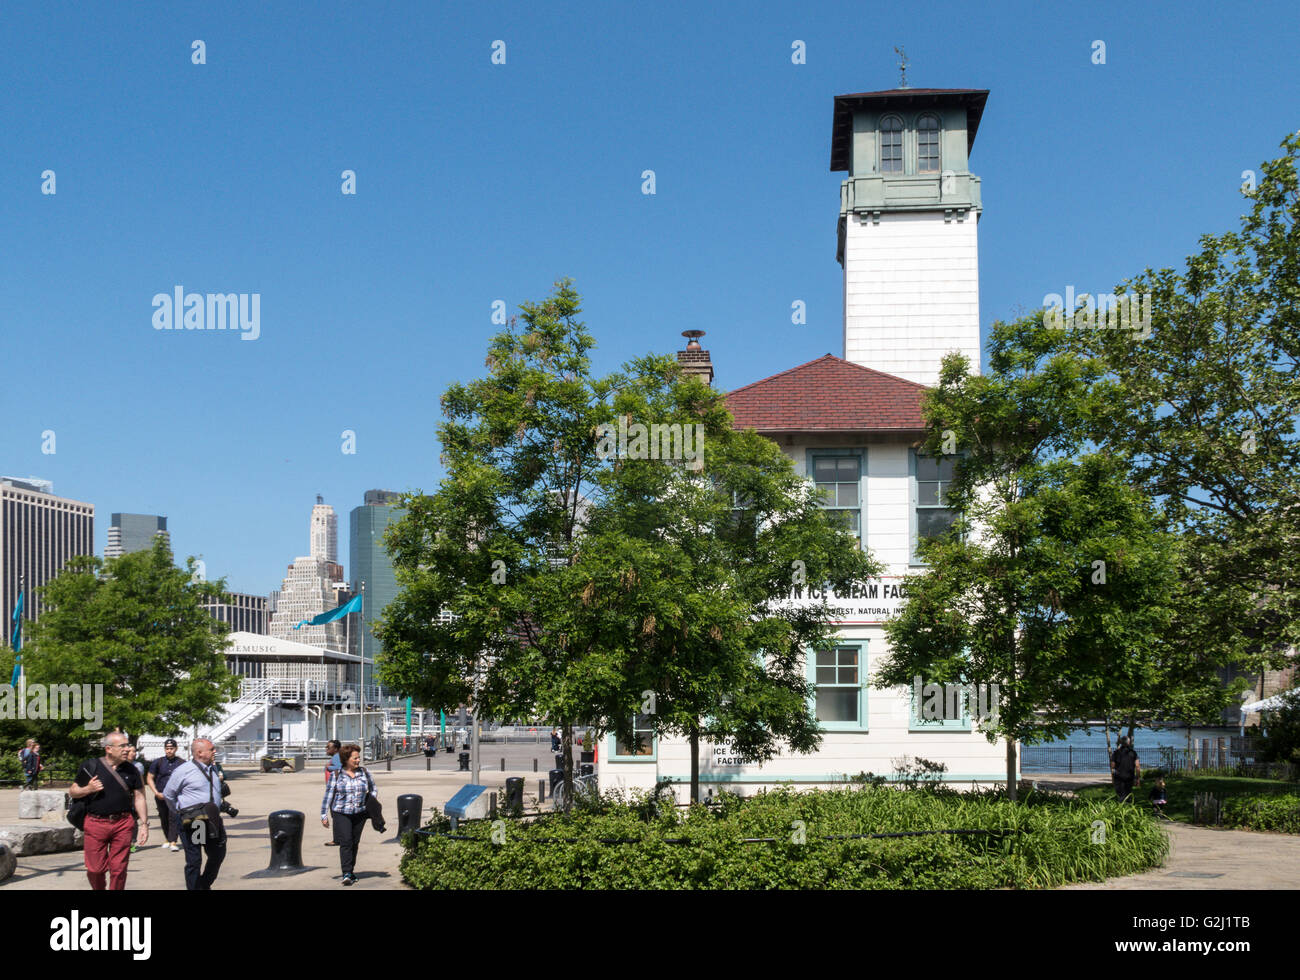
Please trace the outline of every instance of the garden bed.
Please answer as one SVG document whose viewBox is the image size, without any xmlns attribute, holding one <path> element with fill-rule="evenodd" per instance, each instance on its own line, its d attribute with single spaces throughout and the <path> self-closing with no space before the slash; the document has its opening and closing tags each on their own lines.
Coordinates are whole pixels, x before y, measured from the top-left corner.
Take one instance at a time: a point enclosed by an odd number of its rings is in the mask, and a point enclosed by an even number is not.
<svg viewBox="0 0 1300 980">
<path fill-rule="evenodd" d="M 1168 840 L 1148 815 L 1113 800 L 1083 801 L 1034 792 L 1014 804 L 994 793 L 960 793 L 940 788 L 862 787 L 820 791 L 777 790 L 746 798 L 724 796 L 716 805 L 676 808 L 668 798 L 605 798 L 579 814 L 546 814 L 530 821 L 466 822 L 451 836 L 448 820 L 437 815 L 423 833 L 409 837 L 401 866 L 405 881 L 420 889 L 881 889 L 1039 888 L 1136 873 L 1163 863 Z"/>
</svg>

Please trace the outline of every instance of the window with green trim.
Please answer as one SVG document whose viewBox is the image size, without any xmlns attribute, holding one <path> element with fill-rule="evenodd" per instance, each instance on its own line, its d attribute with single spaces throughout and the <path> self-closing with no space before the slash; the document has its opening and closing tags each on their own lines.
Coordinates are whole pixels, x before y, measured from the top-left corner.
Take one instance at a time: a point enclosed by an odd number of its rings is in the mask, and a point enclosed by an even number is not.
<svg viewBox="0 0 1300 980">
<path fill-rule="evenodd" d="M 863 668 L 861 650 L 855 646 L 840 646 L 827 650 L 815 651 L 813 676 L 815 717 L 818 722 L 829 727 L 858 727 L 865 723 L 863 699 Z"/>
<path fill-rule="evenodd" d="M 919 541 L 940 536 L 952 525 L 956 517 L 956 511 L 948 506 L 947 493 L 952 480 L 956 456 L 931 457 L 912 451 L 913 488 L 912 553 L 912 563 L 919 562 Z"/>
<path fill-rule="evenodd" d="M 939 685 L 945 689 L 938 696 L 940 718 L 925 718 L 925 708 L 936 694 L 932 691 L 928 698 L 923 686 L 920 703 L 917 702 L 915 688 L 909 688 L 910 714 L 909 721 L 909 731 L 952 731 L 969 732 L 971 728 L 970 706 L 966 685 L 960 685 L 958 691 L 952 692 L 944 685 Z M 961 717 L 956 717 L 959 710 Z"/>
<path fill-rule="evenodd" d="M 813 477 L 823 508 L 835 512 L 846 528 L 861 537 L 861 503 L 860 494 L 862 462 L 859 456 L 815 456 L 813 458 Z"/>
<path fill-rule="evenodd" d="M 631 744 L 627 743 L 620 739 L 616 739 L 614 753 L 615 757 L 628 758 L 637 758 L 654 756 L 654 735 L 650 715 L 638 714 L 633 718 L 633 739 Z"/>
</svg>

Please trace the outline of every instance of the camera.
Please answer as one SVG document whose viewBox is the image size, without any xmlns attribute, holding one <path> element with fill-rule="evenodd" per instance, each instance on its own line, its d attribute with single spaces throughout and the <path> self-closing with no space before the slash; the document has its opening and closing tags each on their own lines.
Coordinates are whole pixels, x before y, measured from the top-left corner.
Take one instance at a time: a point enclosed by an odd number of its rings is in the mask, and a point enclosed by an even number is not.
<svg viewBox="0 0 1300 980">
<path fill-rule="evenodd" d="M 239 810 L 232 806 L 227 801 L 223 800 L 219 807 L 220 811 L 232 818 L 237 818 Z"/>
</svg>

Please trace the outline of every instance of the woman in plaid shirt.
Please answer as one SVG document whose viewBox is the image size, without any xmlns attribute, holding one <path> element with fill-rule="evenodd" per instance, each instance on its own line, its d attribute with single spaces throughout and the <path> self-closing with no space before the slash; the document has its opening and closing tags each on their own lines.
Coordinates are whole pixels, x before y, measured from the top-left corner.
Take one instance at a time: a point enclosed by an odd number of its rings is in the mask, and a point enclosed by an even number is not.
<svg viewBox="0 0 1300 980">
<path fill-rule="evenodd" d="M 334 841 L 339 847 L 344 886 L 350 886 L 357 880 L 353 871 L 361 834 L 367 819 L 366 800 L 374 790 L 374 783 L 368 772 L 360 766 L 360 748 L 356 743 L 342 745 L 339 755 L 344 767 L 332 777 L 327 785 L 321 813 L 322 825 L 328 829 L 331 813 L 334 818 Z"/>
</svg>

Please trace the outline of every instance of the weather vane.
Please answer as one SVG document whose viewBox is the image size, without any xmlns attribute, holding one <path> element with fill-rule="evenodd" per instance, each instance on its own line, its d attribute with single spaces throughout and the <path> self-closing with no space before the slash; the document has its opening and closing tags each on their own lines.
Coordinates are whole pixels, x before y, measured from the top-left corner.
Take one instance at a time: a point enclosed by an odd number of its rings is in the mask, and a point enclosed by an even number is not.
<svg viewBox="0 0 1300 980">
<path fill-rule="evenodd" d="M 908 63 L 903 46 L 895 46 L 894 51 L 899 56 L 900 80 L 899 87 L 903 89 L 907 88 L 906 73 Z"/>
</svg>

